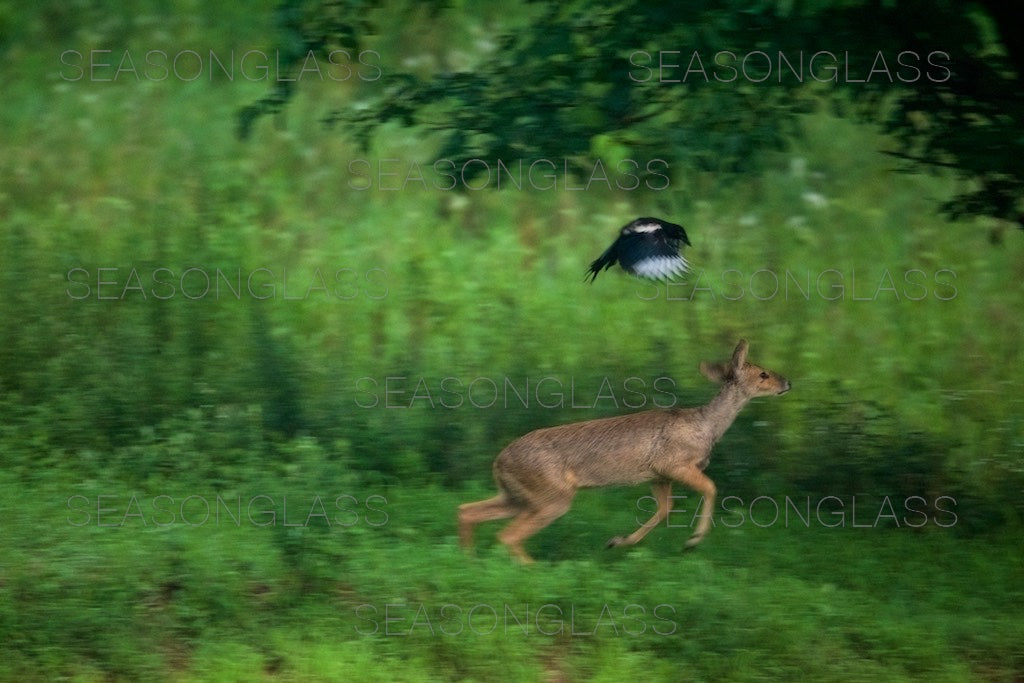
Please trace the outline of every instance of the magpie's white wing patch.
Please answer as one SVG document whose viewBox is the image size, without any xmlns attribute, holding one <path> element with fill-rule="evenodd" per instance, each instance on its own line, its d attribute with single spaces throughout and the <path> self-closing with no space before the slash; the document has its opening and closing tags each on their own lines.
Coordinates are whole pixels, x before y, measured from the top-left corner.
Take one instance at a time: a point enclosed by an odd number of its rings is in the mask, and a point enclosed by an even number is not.
<svg viewBox="0 0 1024 683">
<path fill-rule="evenodd" d="M 639 277 L 658 280 L 669 279 L 682 275 L 689 271 L 688 263 L 682 256 L 655 256 L 635 262 L 630 270 Z"/>
</svg>

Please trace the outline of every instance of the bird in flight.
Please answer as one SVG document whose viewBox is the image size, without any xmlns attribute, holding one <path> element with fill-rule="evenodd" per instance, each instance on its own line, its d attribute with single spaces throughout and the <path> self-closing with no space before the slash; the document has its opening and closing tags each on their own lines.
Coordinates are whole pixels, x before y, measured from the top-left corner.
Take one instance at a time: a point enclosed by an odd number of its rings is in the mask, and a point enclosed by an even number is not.
<svg viewBox="0 0 1024 683">
<path fill-rule="evenodd" d="M 682 245 L 691 245 L 682 226 L 651 217 L 640 217 L 624 226 L 615 242 L 599 257 L 592 262 L 584 279 L 593 282 L 601 271 L 610 268 L 617 262 L 627 272 L 643 278 L 655 280 L 671 279 L 689 270 L 689 264 L 679 252 Z"/>
</svg>

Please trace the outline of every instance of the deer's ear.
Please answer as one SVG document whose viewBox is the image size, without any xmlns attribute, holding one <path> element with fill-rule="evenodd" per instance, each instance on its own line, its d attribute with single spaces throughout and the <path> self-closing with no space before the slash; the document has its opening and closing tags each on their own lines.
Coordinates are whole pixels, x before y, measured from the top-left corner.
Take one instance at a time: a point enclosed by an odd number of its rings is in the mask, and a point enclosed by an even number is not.
<svg viewBox="0 0 1024 683">
<path fill-rule="evenodd" d="M 744 339 L 740 339 L 734 351 L 732 358 L 732 366 L 735 371 L 739 371 L 745 363 L 749 346 L 748 342 Z"/>
<path fill-rule="evenodd" d="M 699 370 L 705 377 L 714 382 L 719 383 L 723 383 L 728 377 L 731 369 L 728 365 L 719 363 L 711 363 L 702 361 L 699 366 Z"/>
</svg>

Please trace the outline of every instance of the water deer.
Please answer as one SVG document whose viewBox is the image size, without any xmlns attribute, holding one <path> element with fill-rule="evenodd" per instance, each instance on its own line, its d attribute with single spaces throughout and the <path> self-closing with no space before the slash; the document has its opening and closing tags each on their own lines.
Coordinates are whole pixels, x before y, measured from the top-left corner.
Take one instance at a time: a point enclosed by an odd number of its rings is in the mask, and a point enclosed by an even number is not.
<svg viewBox="0 0 1024 683">
<path fill-rule="evenodd" d="M 617 536 L 608 541 L 607 547 L 636 544 L 668 516 L 672 506 L 671 487 L 675 481 L 701 494 L 704 508 L 696 528 L 684 547 L 695 547 L 709 530 L 716 491 L 714 483 L 703 472 L 708 463 L 712 446 L 722 437 L 744 405 L 752 398 L 786 393 L 791 383 L 780 375 L 747 362 L 748 342 L 740 339 L 729 363 L 700 363 L 700 371 L 705 377 L 722 385 L 717 395 L 706 405 L 692 408 L 659 409 L 535 430 L 511 442 L 494 460 L 493 471 L 500 493 L 489 499 L 459 506 L 459 533 L 461 545 L 471 550 L 474 526 L 485 521 L 515 518 L 498 536 L 516 558 L 527 564 L 533 561 L 523 547 L 524 541 L 568 511 L 577 489 L 653 481 L 653 493 L 658 506 L 654 516 L 626 537 Z"/>
</svg>

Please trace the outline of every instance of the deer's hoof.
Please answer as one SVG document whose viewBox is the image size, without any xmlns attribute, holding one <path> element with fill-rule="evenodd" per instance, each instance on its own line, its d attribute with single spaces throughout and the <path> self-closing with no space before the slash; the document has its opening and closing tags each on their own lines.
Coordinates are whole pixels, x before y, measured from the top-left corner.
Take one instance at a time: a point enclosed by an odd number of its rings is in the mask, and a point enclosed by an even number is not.
<svg viewBox="0 0 1024 683">
<path fill-rule="evenodd" d="M 687 540 L 684 546 L 684 551 L 691 551 L 697 548 L 697 547 L 703 539 L 703 535 L 697 535 L 699 536 L 694 536 Z"/>
<path fill-rule="evenodd" d="M 625 541 L 625 537 L 621 536 L 615 536 L 607 541 L 605 548 L 611 548 L 616 547 L 622 545 Z"/>
</svg>

